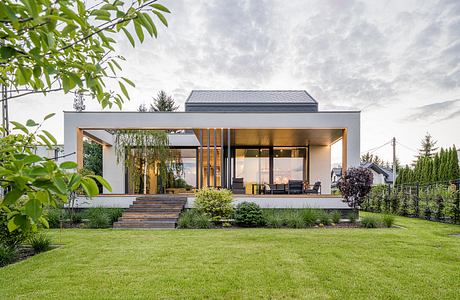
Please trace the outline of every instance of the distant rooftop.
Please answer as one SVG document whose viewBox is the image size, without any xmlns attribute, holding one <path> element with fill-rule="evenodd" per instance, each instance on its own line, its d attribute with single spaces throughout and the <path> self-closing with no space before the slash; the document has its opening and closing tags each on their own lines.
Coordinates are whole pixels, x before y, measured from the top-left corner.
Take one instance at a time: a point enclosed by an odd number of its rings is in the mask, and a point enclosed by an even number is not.
<svg viewBox="0 0 460 300">
<path fill-rule="evenodd" d="M 189 96 L 185 103 L 186 111 L 207 112 L 213 111 L 224 112 L 314 112 L 318 111 L 318 103 L 305 90 L 193 90 Z"/>
</svg>

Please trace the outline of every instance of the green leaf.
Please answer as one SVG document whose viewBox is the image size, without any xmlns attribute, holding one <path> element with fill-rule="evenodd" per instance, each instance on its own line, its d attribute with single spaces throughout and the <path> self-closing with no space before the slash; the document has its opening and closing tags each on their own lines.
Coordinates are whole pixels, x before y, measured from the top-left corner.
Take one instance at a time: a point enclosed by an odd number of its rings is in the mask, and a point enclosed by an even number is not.
<svg viewBox="0 0 460 300">
<path fill-rule="evenodd" d="M 152 28 L 153 34 L 155 37 L 156 39 L 157 37 L 157 30 L 155 25 L 152 19 L 148 13 L 143 13 L 143 15 Z"/>
<path fill-rule="evenodd" d="M 26 126 L 30 127 L 34 127 L 40 125 L 34 121 L 35 120 L 29 119 L 28 119 L 26 123 Z"/>
<path fill-rule="evenodd" d="M 73 173 L 70 178 L 68 186 L 69 186 L 71 191 L 73 191 L 77 189 L 81 182 L 82 177 L 81 175 L 77 173 Z"/>
<path fill-rule="evenodd" d="M 53 145 L 44 135 L 40 134 L 38 136 L 48 147 L 49 148 L 53 148 Z"/>
<path fill-rule="evenodd" d="M 45 130 L 42 130 L 42 131 L 48 138 L 52 143 L 56 145 L 57 143 L 57 141 L 53 135 L 49 132 Z"/>
<path fill-rule="evenodd" d="M 168 27 L 168 23 L 166 19 L 161 13 L 157 11 L 153 11 L 153 13 L 155 13 L 163 24 L 167 27 Z"/>
<path fill-rule="evenodd" d="M 1 203 L 2 203 L 2 206 L 8 206 L 15 203 L 23 194 L 24 193 L 20 190 L 18 189 L 14 189 L 10 191 L 9 191 L 6 195 Z"/>
<path fill-rule="evenodd" d="M 128 92 L 124 84 L 120 81 L 119 80 L 119 85 L 123 93 L 127 99 L 130 99 L 129 96 Z"/>
<path fill-rule="evenodd" d="M 65 194 L 67 192 L 66 185 L 64 181 L 61 177 L 55 177 L 53 180 L 54 185 L 58 190 L 60 193 Z"/>
<path fill-rule="evenodd" d="M 44 121 L 45 121 L 54 116 L 55 114 L 56 113 L 53 113 L 49 114 L 44 117 Z"/>
<path fill-rule="evenodd" d="M 42 204 L 38 199 L 34 198 L 32 198 L 26 203 L 24 212 L 31 218 L 34 220 L 36 220 L 41 216 L 42 212 Z"/>
<path fill-rule="evenodd" d="M 121 77 L 124 81 L 133 87 L 135 87 L 135 84 L 130 80 L 124 77 Z"/>
<path fill-rule="evenodd" d="M 143 42 L 144 38 L 144 34 L 141 26 L 140 25 L 139 21 L 136 18 L 134 21 L 134 27 L 137 35 L 141 43 Z"/>
<path fill-rule="evenodd" d="M 22 163 L 28 164 L 32 164 L 43 160 L 44 159 L 40 157 L 40 156 L 32 154 L 33 155 L 29 155 L 25 157 L 22 161 L 24 162 Z"/>
<path fill-rule="evenodd" d="M 87 178 L 83 178 L 81 183 L 87 193 L 88 196 L 90 197 L 97 196 L 95 195 L 99 194 L 99 189 L 95 181 L 91 178 L 85 177 Z M 86 190 L 85 188 L 86 186 Z"/>
<path fill-rule="evenodd" d="M 62 31 L 62 35 L 65 36 L 66 36 L 72 32 L 77 31 L 75 30 L 79 27 L 73 24 L 70 24 L 66 26 Z"/>
<path fill-rule="evenodd" d="M 42 216 L 42 217 L 39 218 L 39 221 L 43 224 L 45 228 L 49 228 L 49 224 L 46 218 Z"/>
<path fill-rule="evenodd" d="M 169 9 L 164 6 L 160 4 L 154 3 L 155 4 L 151 4 L 151 7 L 155 8 L 155 9 L 163 11 L 169 13 L 171 13 Z"/>
<path fill-rule="evenodd" d="M 15 219 L 16 221 L 16 216 L 12 218 L 8 221 L 8 222 L 7 226 L 9 231 L 12 232 L 17 229 L 19 228 L 19 224 L 16 224 Z"/>
<path fill-rule="evenodd" d="M 122 29 L 128 39 L 133 47 L 135 47 L 135 42 L 132 36 L 126 28 L 122 27 Z"/>
<path fill-rule="evenodd" d="M 17 51 L 13 48 L 9 46 L 1 46 L 0 49 L 0 58 L 5 59 L 5 60 L 10 58 L 16 55 Z"/>
<path fill-rule="evenodd" d="M 110 192 L 112 192 L 112 190 L 111 186 L 102 176 L 96 175 L 90 175 L 89 177 L 96 179 L 98 182 Z"/>
<path fill-rule="evenodd" d="M 60 164 L 60 166 L 61 169 L 76 169 L 78 165 L 76 165 L 78 164 L 72 161 L 67 161 Z"/>
<path fill-rule="evenodd" d="M 15 127 L 12 129 L 18 129 L 22 131 L 27 134 L 29 134 L 29 132 L 27 128 L 25 126 L 18 122 L 14 121 L 10 121 L 10 123 L 12 123 Z"/>
</svg>

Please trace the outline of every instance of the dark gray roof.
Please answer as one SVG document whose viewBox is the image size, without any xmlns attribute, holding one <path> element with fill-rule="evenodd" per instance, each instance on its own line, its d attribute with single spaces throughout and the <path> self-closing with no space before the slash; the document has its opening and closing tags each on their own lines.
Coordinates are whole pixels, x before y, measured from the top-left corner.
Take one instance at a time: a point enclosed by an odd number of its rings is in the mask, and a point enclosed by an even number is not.
<svg viewBox="0 0 460 300">
<path fill-rule="evenodd" d="M 186 101 L 188 103 L 317 103 L 305 90 L 193 90 Z"/>
<path fill-rule="evenodd" d="M 210 111 L 229 112 L 314 112 L 318 111 L 318 104 L 305 90 L 193 90 L 189 96 L 185 103 L 186 111 L 197 111 L 206 112 Z"/>
<path fill-rule="evenodd" d="M 362 162 L 361 165 L 362 168 L 364 168 L 372 169 L 376 172 L 380 174 L 384 175 L 386 184 L 387 183 L 392 183 L 393 181 L 393 175 L 392 170 L 390 170 L 384 167 L 378 165 L 372 162 Z"/>
</svg>

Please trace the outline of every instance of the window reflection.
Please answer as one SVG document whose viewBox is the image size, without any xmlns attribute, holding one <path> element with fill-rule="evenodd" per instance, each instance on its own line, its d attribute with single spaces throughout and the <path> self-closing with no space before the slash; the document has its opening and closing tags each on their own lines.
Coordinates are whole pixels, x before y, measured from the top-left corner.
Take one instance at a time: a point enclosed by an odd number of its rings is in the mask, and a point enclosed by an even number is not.
<svg viewBox="0 0 460 300">
<path fill-rule="evenodd" d="M 306 166 L 306 148 L 278 147 L 274 147 L 273 170 L 273 176 L 274 183 L 279 184 L 286 184 L 290 180 L 305 180 L 306 176 L 305 174 Z"/>
</svg>

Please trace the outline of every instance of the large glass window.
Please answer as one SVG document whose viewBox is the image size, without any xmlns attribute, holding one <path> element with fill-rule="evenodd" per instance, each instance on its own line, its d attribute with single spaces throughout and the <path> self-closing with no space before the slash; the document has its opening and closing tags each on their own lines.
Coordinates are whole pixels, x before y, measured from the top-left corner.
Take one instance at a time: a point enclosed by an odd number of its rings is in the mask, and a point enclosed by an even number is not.
<svg viewBox="0 0 460 300">
<path fill-rule="evenodd" d="M 286 184 L 290 180 L 306 180 L 306 172 L 307 168 L 306 163 L 306 154 L 307 152 L 305 147 L 298 148 L 286 147 L 276 147 L 272 150 L 274 151 L 273 164 L 273 179 L 274 183 L 279 184 Z"/>
<path fill-rule="evenodd" d="M 265 148 L 261 149 L 235 149 L 235 177 L 239 178 L 243 178 L 244 184 L 245 182 L 246 193 L 250 194 L 257 191 L 258 186 L 255 184 L 260 184 L 269 183 L 270 170 L 269 153 L 269 149 Z"/>
<path fill-rule="evenodd" d="M 196 161 L 196 149 L 172 149 L 174 156 L 178 161 L 174 163 L 178 167 L 170 169 L 174 170 L 172 174 L 169 176 L 173 176 L 168 179 L 167 187 L 176 188 L 183 188 L 190 189 L 196 187 L 196 172 L 197 168 Z"/>
</svg>

